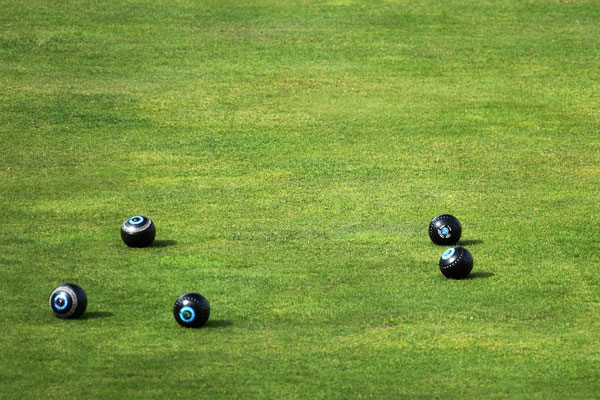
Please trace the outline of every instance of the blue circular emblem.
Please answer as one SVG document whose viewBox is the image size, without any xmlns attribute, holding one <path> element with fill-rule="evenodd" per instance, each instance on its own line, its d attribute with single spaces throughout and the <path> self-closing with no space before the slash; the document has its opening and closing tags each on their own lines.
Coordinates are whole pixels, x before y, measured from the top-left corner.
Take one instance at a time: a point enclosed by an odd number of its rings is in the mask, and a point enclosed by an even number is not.
<svg viewBox="0 0 600 400">
<path fill-rule="evenodd" d="M 56 309 L 60 311 L 65 310 L 69 305 L 69 300 L 68 296 L 64 293 L 59 293 L 59 294 L 55 296 L 53 300 L 53 304 L 55 308 Z"/>
<path fill-rule="evenodd" d="M 186 306 L 179 311 L 179 316 L 181 320 L 187 323 L 192 322 L 195 318 L 195 312 L 192 307 Z"/>
<path fill-rule="evenodd" d="M 134 225 L 138 225 L 142 224 L 145 220 L 145 217 L 141 216 L 133 216 L 127 221 L 131 224 Z"/>
<path fill-rule="evenodd" d="M 454 249 L 456 248 L 448 248 L 442 255 L 442 259 L 445 260 L 446 260 L 453 256 L 456 250 Z"/>
<path fill-rule="evenodd" d="M 443 227 L 442 229 L 441 227 L 441 234 L 443 235 L 447 235 L 449 233 L 449 229 L 447 227 Z"/>
</svg>

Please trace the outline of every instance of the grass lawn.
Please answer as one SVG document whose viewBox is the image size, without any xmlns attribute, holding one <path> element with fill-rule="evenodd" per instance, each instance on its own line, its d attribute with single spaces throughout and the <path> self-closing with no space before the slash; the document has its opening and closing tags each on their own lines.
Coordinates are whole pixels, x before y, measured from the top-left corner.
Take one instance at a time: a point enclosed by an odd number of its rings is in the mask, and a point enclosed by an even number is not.
<svg viewBox="0 0 600 400">
<path fill-rule="evenodd" d="M 111 1 L 0 0 L 0 328 L 0 399 L 82 398 L 347 399 L 592 399 L 600 394 L 600 7 L 596 0 L 401 1 L 135 0 Z M 426 231 L 430 219 L 441 212 L 455 214 L 463 224 L 463 244 L 476 261 L 470 280 L 445 280 L 436 265 L 444 248 L 432 244 Z M 88 309 L 82 320 L 59 320 L 50 313 L 47 296 L 62 282 L 76 282 L 88 292 Z M 192 290 L 204 294 L 211 303 L 211 320 L 202 330 L 182 329 L 174 321 L 171 308 L 179 295 Z M 124 219 L 136 214 L 151 216 L 158 229 L 154 247 L 131 250 L 122 243 L 118 232 Z"/>
</svg>

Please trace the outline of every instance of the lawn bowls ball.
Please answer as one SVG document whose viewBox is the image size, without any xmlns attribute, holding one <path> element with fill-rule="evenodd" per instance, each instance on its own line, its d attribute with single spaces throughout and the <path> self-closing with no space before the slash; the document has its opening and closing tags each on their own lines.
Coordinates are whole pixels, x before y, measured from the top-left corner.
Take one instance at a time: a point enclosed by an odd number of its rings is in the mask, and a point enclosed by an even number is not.
<svg viewBox="0 0 600 400">
<path fill-rule="evenodd" d="M 174 305 L 173 312 L 176 321 L 183 327 L 198 328 L 204 325 L 208 321 L 210 313 L 210 306 L 206 298 L 200 294 L 191 292 L 184 294 L 178 298 Z"/>
<path fill-rule="evenodd" d="M 434 244 L 447 246 L 457 244 L 461 236 L 462 230 L 459 220 L 450 214 L 441 214 L 432 219 L 429 225 L 429 235 Z"/>
<path fill-rule="evenodd" d="M 53 290 L 50 296 L 49 303 L 51 309 L 55 316 L 59 318 L 78 318 L 85 312 L 87 305 L 87 297 L 85 291 L 77 285 L 69 283 L 59 285 Z"/>
<path fill-rule="evenodd" d="M 442 274 L 448 278 L 455 279 L 464 279 L 469 275 L 473 267 L 473 259 L 471 253 L 463 247 L 458 246 L 447 249 L 442 255 L 439 261 L 439 267 Z"/>
<path fill-rule="evenodd" d="M 141 215 L 137 215 L 128 219 L 122 224 L 121 231 L 121 237 L 125 244 L 126 244 L 130 247 L 138 247 L 138 248 L 150 246 L 154 240 L 156 232 L 155 226 L 151 219 Z"/>
</svg>

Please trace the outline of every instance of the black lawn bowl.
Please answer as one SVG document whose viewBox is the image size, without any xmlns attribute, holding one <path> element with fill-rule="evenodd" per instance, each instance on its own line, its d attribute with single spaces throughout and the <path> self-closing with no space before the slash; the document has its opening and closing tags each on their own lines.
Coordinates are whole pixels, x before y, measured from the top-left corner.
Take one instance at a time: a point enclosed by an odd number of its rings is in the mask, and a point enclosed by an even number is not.
<svg viewBox="0 0 600 400">
<path fill-rule="evenodd" d="M 87 297 L 85 291 L 77 285 L 69 283 L 65 283 L 60 285 L 53 290 L 50 296 L 49 303 L 51 309 L 55 316 L 59 318 L 69 318 L 71 319 L 78 318 L 85 312 L 87 305 Z"/>
<path fill-rule="evenodd" d="M 458 219 L 449 214 L 441 214 L 432 219 L 429 225 L 429 235 L 434 244 L 447 246 L 457 244 L 461 236 L 462 228 Z"/>
<path fill-rule="evenodd" d="M 192 293 L 186 293 L 179 297 L 175 303 L 173 311 L 174 317 L 180 326 L 192 328 L 198 328 L 204 325 L 208 321 L 210 313 L 210 306 L 206 298 L 199 294 L 191 292 Z"/>
<path fill-rule="evenodd" d="M 155 226 L 151 219 L 147 218 L 148 217 L 137 215 L 139 216 L 134 216 L 123 222 L 121 229 L 121 237 L 125 244 L 126 244 L 130 247 L 142 248 L 151 245 L 154 240 L 156 232 Z"/>
<path fill-rule="evenodd" d="M 463 247 L 458 246 L 456 247 L 450 248 L 443 253 L 439 262 L 439 268 L 443 275 L 451 279 L 465 279 L 470 273 L 473 267 L 473 259 L 471 253 Z"/>
</svg>

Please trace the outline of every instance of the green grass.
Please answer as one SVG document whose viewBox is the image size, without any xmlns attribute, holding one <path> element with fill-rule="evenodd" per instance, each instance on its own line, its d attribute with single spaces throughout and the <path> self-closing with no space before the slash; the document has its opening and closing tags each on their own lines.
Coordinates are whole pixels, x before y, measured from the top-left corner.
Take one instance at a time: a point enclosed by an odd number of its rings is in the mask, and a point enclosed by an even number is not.
<svg viewBox="0 0 600 400">
<path fill-rule="evenodd" d="M 346 399 L 350 398 L 457 399 L 592 399 L 600 392 L 600 229 L 600 10 L 597 1 L 266 1 L 51 1 L 0 1 L 0 328 L 0 398 L 85 398 Z M 446 211 L 458 216 L 463 225 L 463 243 L 476 259 L 471 280 L 447 281 L 436 266 L 443 249 L 432 244 L 426 233 L 430 218 Z M 82 321 L 54 319 L 46 303 L 51 290 L 62 282 L 76 282 L 87 290 L 90 305 Z M 172 317 L 173 302 L 185 291 L 198 291 L 208 298 L 212 306 L 210 323 L 200 331 L 179 328 Z M 139 250 L 124 247 L 118 231 L 124 218 L 140 213 L 152 217 L 158 228 L 156 247 Z"/>
</svg>

